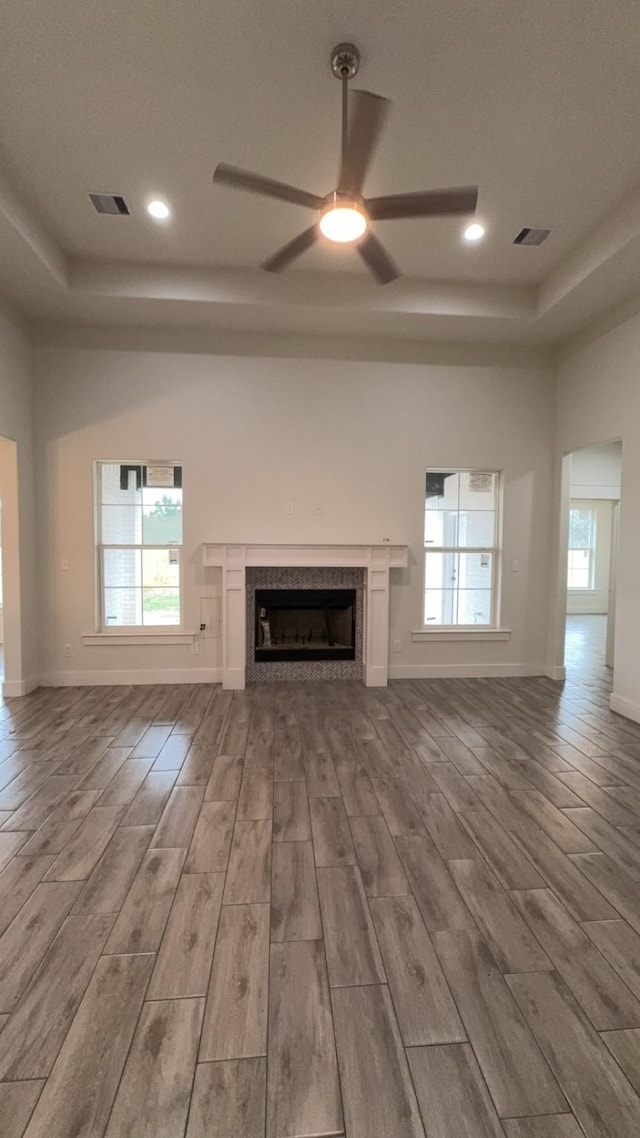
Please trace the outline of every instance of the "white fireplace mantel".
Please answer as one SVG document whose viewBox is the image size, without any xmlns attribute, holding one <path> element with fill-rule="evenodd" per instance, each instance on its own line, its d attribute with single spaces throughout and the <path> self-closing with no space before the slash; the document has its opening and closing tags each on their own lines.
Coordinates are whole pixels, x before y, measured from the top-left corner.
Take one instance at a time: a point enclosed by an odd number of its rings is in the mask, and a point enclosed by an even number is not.
<svg viewBox="0 0 640 1138">
<path fill-rule="evenodd" d="M 222 568 L 222 654 L 223 688 L 240 690 L 245 688 L 246 654 L 246 567 L 360 567 L 365 569 L 364 679 L 367 686 L 386 686 L 388 681 L 389 619 L 389 571 L 394 568 L 405 568 L 408 564 L 408 547 L 385 543 L 376 545 L 264 544 L 204 544 L 203 549 L 204 568 Z"/>
</svg>

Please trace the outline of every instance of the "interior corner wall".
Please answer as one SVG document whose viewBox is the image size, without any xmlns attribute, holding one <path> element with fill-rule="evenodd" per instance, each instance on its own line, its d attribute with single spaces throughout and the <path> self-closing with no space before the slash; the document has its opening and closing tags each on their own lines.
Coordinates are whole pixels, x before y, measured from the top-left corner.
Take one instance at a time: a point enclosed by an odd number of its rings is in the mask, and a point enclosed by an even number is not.
<svg viewBox="0 0 640 1138">
<path fill-rule="evenodd" d="M 15 443 L 17 449 L 4 448 L 1 462 L 0 479 L 13 486 L 14 502 L 7 502 L 3 527 L 5 532 L 4 557 L 5 592 L 4 603 L 5 665 L 4 694 L 19 695 L 38 685 L 40 675 L 36 567 L 36 514 L 34 472 L 32 350 L 26 330 L 19 318 L 0 308 L 0 436 Z"/>
<path fill-rule="evenodd" d="M 637 565 L 640 552 L 640 383 L 640 316 L 634 318 L 586 344 L 567 350 L 559 366 L 557 400 L 557 445 L 559 453 L 566 453 L 613 439 L 622 439 L 621 499 L 617 566 L 614 674 L 611 708 L 640 722 L 640 655 L 636 649 L 640 639 L 640 607 L 637 584 Z"/>
<path fill-rule="evenodd" d="M 84 644 L 82 637 L 95 631 L 95 609 L 92 463 L 97 459 L 174 459 L 183 462 L 185 623 L 189 631 L 198 628 L 202 599 L 216 597 L 219 585 L 215 571 L 201 568 L 202 542 L 329 543 L 408 543 L 410 568 L 392 573 L 390 641 L 401 645 L 390 657 L 392 676 L 503 675 L 537 674 L 544 671 L 554 398 L 554 377 L 545 365 L 528 362 L 513 366 L 428 363 L 415 364 L 172 353 L 51 345 L 36 348 L 39 497 L 43 510 L 39 529 L 46 652 L 45 675 L 50 683 L 189 681 L 220 678 L 220 639 L 202 639 L 195 657 L 189 645 L 125 646 Z M 505 641 L 418 643 L 410 635 L 422 624 L 424 479 L 427 466 L 504 470 L 504 560 L 502 625 L 513 630 Z"/>
</svg>

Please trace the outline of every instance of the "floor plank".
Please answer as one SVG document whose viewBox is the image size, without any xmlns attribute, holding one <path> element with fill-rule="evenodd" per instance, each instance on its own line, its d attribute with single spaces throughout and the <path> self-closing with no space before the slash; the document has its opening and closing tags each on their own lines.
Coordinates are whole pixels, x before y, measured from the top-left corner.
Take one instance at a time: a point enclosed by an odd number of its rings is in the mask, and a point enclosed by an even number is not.
<svg viewBox="0 0 640 1138">
<path fill-rule="evenodd" d="M 330 798 L 312 799 L 309 804 L 316 866 L 326 866 L 355 865 L 357 861 L 346 811 L 341 800 Z"/>
<path fill-rule="evenodd" d="M 266 1062 L 263 1058 L 210 1063 L 201 1063 L 197 1065 L 186 1138 L 264 1138 L 265 1125 L 266 1077 Z"/>
<path fill-rule="evenodd" d="M 350 1138 L 420 1138 L 425 1136 L 401 1040 L 389 994 L 384 985 L 334 989 L 332 996 L 336 1041 L 342 1090 L 346 1132 Z"/>
<path fill-rule="evenodd" d="M 631 994 L 628 988 L 583 930 L 571 917 L 550 890 L 514 892 L 513 897 L 524 917 L 553 962 L 555 967 L 578 1000 L 598 1031 L 640 1026 L 640 1004 Z"/>
<path fill-rule="evenodd" d="M 113 915 L 101 916 L 68 916 L 35 974 L 24 997 L 3 1032 L 0 1050 L 0 1081 L 43 1079 L 48 1076 L 87 987 L 113 924 Z"/>
<path fill-rule="evenodd" d="M 501 970 L 505 972 L 552 970 L 553 966 L 547 956 L 493 873 L 484 862 L 473 860 L 456 860 L 448 863 L 450 871 L 465 902 Z"/>
<path fill-rule="evenodd" d="M 24 1081 L 26 1082 L 0 1083 L 0 1132 L 4 1138 L 22 1138 L 31 1115 L 44 1085 L 43 1081 Z"/>
<path fill-rule="evenodd" d="M 189 848 L 204 795 L 204 787 L 190 786 L 175 786 L 170 795 L 161 817 L 151 844 L 153 848 Z"/>
<path fill-rule="evenodd" d="M 271 876 L 272 823 L 266 820 L 236 821 L 233 837 L 228 867 L 224 897 L 224 905 L 266 902 L 270 900 Z"/>
<path fill-rule="evenodd" d="M 267 1038 L 269 946 L 269 906 L 262 904 L 226 906 L 222 908 L 206 1004 L 199 1057 L 199 1062 L 266 1056 Z"/>
<path fill-rule="evenodd" d="M 390 987 L 401 1033 L 405 1047 L 464 1041 L 467 1037 L 429 937 L 413 897 L 372 897 L 370 907 Z"/>
<path fill-rule="evenodd" d="M 290 781 L 288 782 L 276 782 L 274 790 L 273 815 L 273 842 L 288 841 L 298 842 L 308 840 L 312 837 L 309 816 L 309 808 L 305 783 L 300 781 Z"/>
<path fill-rule="evenodd" d="M 235 817 L 235 803 L 223 801 L 209 801 L 202 805 L 184 867 L 184 873 L 188 874 L 207 873 L 223 873 L 227 870 Z"/>
<path fill-rule="evenodd" d="M 434 937 L 434 944 L 486 1082 L 500 1116 L 504 1117 L 531 1114 L 557 1113 L 567 1109 L 566 1102 L 489 951 L 478 934 L 470 931 L 437 932 Z"/>
<path fill-rule="evenodd" d="M 364 816 L 351 819 L 350 826 L 356 854 L 366 894 L 370 897 L 401 895 L 410 893 L 410 888 L 385 820 L 382 816 Z"/>
<path fill-rule="evenodd" d="M 157 957 L 147 997 L 153 1000 L 166 1000 L 206 995 L 217 932 L 224 884 L 224 874 L 189 874 L 185 872 L 180 880 Z"/>
<path fill-rule="evenodd" d="M 359 871 L 355 866 L 323 867 L 317 870 L 318 886 L 330 983 L 332 987 L 384 983 L 386 978 L 369 911 Z"/>
<path fill-rule="evenodd" d="M 171 1138 L 184 1132 L 188 1113 L 204 1006 L 202 998 L 147 1002 L 143 1007 L 120 1083 L 105 1138 Z"/>
<path fill-rule="evenodd" d="M 85 884 L 73 909 L 74 914 L 118 913 L 124 901 L 153 835 L 153 826 L 118 828 L 113 835 L 100 860 Z"/>
<path fill-rule="evenodd" d="M 153 963 L 152 955 L 106 956 L 100 960 L 25 1133 L 25 1138 L 51 1138 L 66 1135 L 103 1135 L 134 1033 Z"/>
<path fill-rule="evenodd" d="M 271 942 L 305 940 L 316 940 L 322 938 L 322 930 L 312 843 L 308 842 L 281 842 L 274 844 L 272 869 L 271 924 Z"/>
<path fill-rule="evenodd" d="M 444 1046 L 418 1047 L 409 1048 L 407 1056 L 422 1115 L 427 1121 L 429 1138 L 504 1138 L 504 1133 L 471 1048 L 467 1043 Z"/>
<path fill-rule="evenodd" d="M 423 920 L 430 933 L 439 929 L 475 928 L 474 920 L 464 903 L 445 864 L 429 838 L 397 838 L 396 843 L 400 859 L 418 905 Z"/>
<path fill-rule="evenodd" d="M 38 885 L 0 939 L 0 1013 L 12 1012 L 54 939 L 77 898 L 80 886 L 76 882 L 62 883 L 44 882 Z"/>
<path fill-rule="evenodd" d="M 640 1124 L 640 1100 L 617 1064 L 560 979 L 553 974 L 537 973 L 508 977 L 509 986 L 567 1096 L 576 1118 L 589 1138 L 635 1138 Z"/>
<path fill-rule="evenodd" d="M 156 952 L 159 946 L 178 884 L 184 861 L 185 850 L 172 849 L 151 849 L 144 855 L 139 869 L 117 918 L 105 950 L 109 954 L 143 953 Z"/>
<path fill-rule="evenodd" d="M 343 1133 L 342 1109 L 329 994 L 323 944 L 319 941 L 308 940 L 271 945 L 269 1013 L 267 1115 L 267 1138 L 303 1138 L 308 1135 L 338 1135 Z"/>
</svg>

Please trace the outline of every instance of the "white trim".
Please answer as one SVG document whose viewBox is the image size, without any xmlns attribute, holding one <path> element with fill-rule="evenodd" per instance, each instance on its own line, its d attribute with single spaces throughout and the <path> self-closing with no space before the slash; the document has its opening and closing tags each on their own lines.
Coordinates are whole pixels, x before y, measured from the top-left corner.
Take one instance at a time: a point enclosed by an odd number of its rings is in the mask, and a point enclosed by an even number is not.
<svg viewBox="0 0 640 1138">
<path fill-rule="evenodd" d="M 31 679 L 12 681 L 3 681 L 2 686 L 2 698 L 14 698 L 23 696 L 43 685 L 39 678 L 29 678 Z"/>
<path fill-rule="evenodd" d="M 558 666 L 548 665 L 545 669 L 544 675 L 554 681 L 559 681 L 564 682 L 566 679 L 566 666 Z"/>
<path fill-rule="evenodd" d="M 546 674 L 544 665 L 520 663 L 508 664 L 484 663 L 486 664 L 419 664 L 413 665 L 407 664 L 389 665 L 389 678 L 394 679 L 467 678 L 502 677 L 518 676 L 516 677 L 541 676 Z"/>
<path fill-rule="evenodd" d="M 486 626 L 474 627 L 450 627 L 439 626 L 431 628 L 424 628 L 411 631 L 411 639 L 415 642 L 446 641 L 505 641 L 511 638 L 512 630 L 507 628 L 494 629 Z"/>
<path fill-rule="evenodd" d="M 142 632 L 115 632 L 111 633 L 106 631 L 101 633 L 87 634 L 80 637 L 84 646 L 146 646 L 191 644 L 196 640 L 198 633 L 177 632 L 173 633 L 165 631 L 156 633 L 148 631 Z"/>
<path fill-rule="evenodd" d="M 617 695 L 614 692 L 610 697 L 609 706 L 612 711 L 636 722 L 640 722 L 640 703 Z"/>
<path fill-rule="evenodd" d="M 392 568 L 406 568 L 408 564 L 408 547 L 392 545 L 385 540 L 376 545 L 322 545 L 204 544 L 202 554 L 204 567 L 218 567 L 222 569 L 222 605 L 221 638 L 223 685 L 224 689 L 241 690 L 245 687 L 246 665 L 246 567 L 363 567 L 365 571 L 364 675 L 366 686 L 386 686 L 388 672 L 389 630 L 389 575 Z"/>
<path fill-rule="evenodd" d="M 42 679 L 42 686 L 64 687 L 69 686 L 133 685 L 219 683 L 222 679 L 222 670 L 218 668 L 143 669 L 115 670 L 53 671 L 45 674 Z"/>
</svg>

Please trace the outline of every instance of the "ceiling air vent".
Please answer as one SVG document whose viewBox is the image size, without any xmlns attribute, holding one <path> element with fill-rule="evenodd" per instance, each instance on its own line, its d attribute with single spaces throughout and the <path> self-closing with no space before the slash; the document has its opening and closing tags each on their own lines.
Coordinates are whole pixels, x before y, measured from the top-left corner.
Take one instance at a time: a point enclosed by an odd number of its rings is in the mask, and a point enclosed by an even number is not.
<svg viewBox="0 0 640 1138">
<path fill-rule="evenodd" d="M 518 233 L 513 242 L 515 245 L 539 246 L 547 239 L 550 234 L 551 230 L 546 228 L 541 228 L 525 227 Z"/>
<path fill-rule="evenodd" d="M 129 216 L 129 209 L 123 197 L 119 195 L 100 193 L 90 193 L 89 196 L 97 212 L 101 214 L 105 214 Z"/>
</svg>

